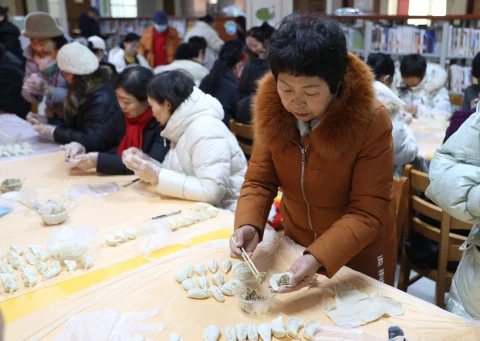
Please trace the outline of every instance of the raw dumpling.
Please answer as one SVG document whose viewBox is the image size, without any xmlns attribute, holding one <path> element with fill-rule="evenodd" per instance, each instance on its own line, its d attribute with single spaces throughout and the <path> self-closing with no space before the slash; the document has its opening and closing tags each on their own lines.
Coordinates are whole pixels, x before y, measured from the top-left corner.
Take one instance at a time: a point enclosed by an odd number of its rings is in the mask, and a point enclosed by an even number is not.
<svg viewBox="0 0 480 341">
<path fill-rule="evenodd" d="M 235 327 L 231 326 L 232 325 L 227 325 L 225 328 L 224 332 L 226 340 L 229 341 L 237 341 L 236 330 L 235 332 Z"/>
<path fill-rule="evenodd" d="M 225 302 L 225 299 L 223 294 L 219 288 L 215 286 L 214 286 L 210 288 L 209 291 L 214 298 L 219 302 Z"/>
<path fill-rule="evenodd" d="M 182 284 L 184 280 L 188 279 L 188 278 L 185 273 L 184 271 L 177 271 L 175 274 L 175 279 L 178 283 Z"/>
<path fill-rule="evenodd" d="M 211 273 L 215 274 L 218 270 L 218 261 L 215 259 L 211 260 L 208 264 L 208 267 Z"/>
<path fill-rule="evenodd" d="M 40 245 L 31 245 L 33 244 L 29 245 L 28 244 L 28 248 L 31 253 L 35 255 L 39 252 L 41 251 L 41 249 Z"/>
<path fill-rule="evenodd" d="M 73 273 L 76 269 L 77 271 L 77 263 L 75 261 L 71 260 L 65 260 L 64 262 L 66 266 L 68 271 L 71 273 Z"/>
<path fill-rule="evenodd" d="M 86 254 L 82 254 L 82 255 L 80 258 L 79 263 L 84 269 L 88 269 L 92 267 L 93 266 L 93 262 L 91 258 Z"/>
<path fill-rule="evenodd" d="M 48 265 L 46 263 L 42 262 L 37 262 L 36 265 L 37 271 L 41 274 L 45 273 L 44 272 L 48 270 Z"/>
<path fill-rule="evenodd" d="M 6 264 L 0 263 L 0 272 L 4 274 L 13 274 L 13 269 L 10 265 Z"/>
<path fill-rule="evenodd" d="M 251 323 L 250 323 L 247 329 L 248 339 L 250 341 L 258 341 L 259 335 L 258 330 L 255 324 Z"/>
<path fill-rule="evenodd" d="M 116 230 L 115 237 L 116 237 L 118 242 L 121 243 L 126 242 L 127 240 L 127 238 L 125 232 L 121 230 L 117 231 Z"/>
<path fill-rule="evenodd" d="M 128 239 L 131 240 L 135 240 L 137 237 L 137 235 L 132 228 L 129 228 L 125 230 L 125 234 Z"/>
<path fill-rule="evenodd" d="M 46 252 L 40 250 L 36 253 L 35 254 L 36 260 L 42 262 L 46 262 L 49 258 L 49 254 Z"/>
<path fill-rule="evenodd" d="M 298 337 L 298 333 L 300 328 L 304 326 L 304 322 L 305 321 L 300 318 L 293 316 L 292 316 L 288 319 L 287 324 L 287 333 L 289 337 L 294 338 Z"/>
<path fill-rule="evenodd" d="M 255 280 L 255 277 L 251 271 L 247 266 L 243 267 L 239 267 L 233 272 L 232 270 L 233 278 L 243 282 L 250 280 Z"/>
<path fill-rule="evenodd" d="M 182 283 L 182 287 L 187 291 L 194 288 L 197 288 L 197 286 L 193 279 L 185 279 Z"/>
<path fill-rule="evenodd" d="M 24 277 L 27 275 L 33 275 L 31 276 L 35 275 L 34 272 L 34 270 L 30 268 L 26 267 L 22 267 L 20 270 L 20 272 L 23 278 Z"/>
<path fill-rule="evenodd" d="M 312 340 L 315 334 L 320 330 L 321 326 L 321 325 L 319 321 L 311 320 L 307 322 L 306 321 L 304 329 L 303 336 L 306 340 Z"/>
<path fill-rule="evenodd" d="M 35 286 L 38 282 L 37 276 L 34 275 L 29 273 L 27 273 L 23 275 L 23 282 L 25 287 L 29 288 Z"/>
<path fill-rule="evenodd" d="M 220 287 L 225 283 L 224 277 L 221 273 L 217 273 L 211 277 L 212 283 L 217 286 Z"/>
<path fill-rule="evenodd" d="M 182 339 L 179 334 L 173 333 L 171 335 L 170 333 L 169 340 L 170 341 L 182 341 Z"/>
<path fill-rule="evenodd" d="M 8 293 L 12 293 L 18 290 L 18 283 L 17 283 L 14 275 L 12 274 L 0 274 L 2 282 L 3 282 L 5 292 Z"/>
<path fill-rule="evenodd" d="M 287 334 L 287 332 L 284 325 L 283 318 L 284 317 L 280 316 L 279 317 L 272 321 L 271 326 L 273 336 L 274 336 L 277 338 L 281 338 L 286 336 Z"/>
<path fill-rule="evenodd" d="M 201 289 L 206 290 L 209 288 L 209 284 L 208 279 L 204 276 L 200 277 L 197 279 L 198 285 Z"/>
<path fill-rule="evenodd" d="M 207 271 L 205 265 L 203 264 L 197 264 L 195 267 L 195 272 L 196 272 L 198 276 L 205 276 L 207 275 Z"/>
<path fill-rule="evenodd" d="M 286 273 L 272 275 L 270 279 L 270 286 L 272 290 L 272 291 L 276 292 L 281 287 L 291 287 L 291 280 L 293 276 L 294 275 L 290 272 L 286 272 Z"/>
<path fill-rule="evenodd" d="M 175 231 L 179 229 L 180 228 L 185 226 L 183 221 L 179 218 L 173 218 L 175 219 L 171 219 L 168 221 L 168 225 L 171 231 Z"/>
<path fill-rule="evenodd" d="M 236 327 L 236 332 L 238 341 L 246 341 L 247 337 L 248 337 L 248 333 L 246 325 L 242 323 L 238 323 Z"/>
<path fill-rule="evenodd" d="M 112 234 L 110 234 L 105 237 L 106 244 L 109 246 L 116 246 L 118 242 L 119 244 L 119 239 L 114 235 Z"/>
<path fill-rule="evenodd" d="M 31 265 L 35 265 L 36 261 L 36 259 L 33 253 L 31 252 L 27 252 L 25 255 L 25 259 L 28 264 Z"/>
<path fill-rule="evenodd" d="M 235 294 L 235 290 L 236 290 L 235 286 L 230 283 L 226 283 L 222 285 L 220 289 L 221 289 L 222 293 L 227 296 L 232 296 Z"/>
<path fill-rule="evenodd" d="M 218 326 L 214 325 L 209 325 L 204 331 L 203 335 L 204 339 L 204 341 L 216 341 L 219 339 L 220 335 L 220 329 Z"/>
<path fill-rule="evenodd" d="M 223 259 L 222 266 L 222 270 L 226 275 L 229 272 L 232 267 L 232 263 L 230 259 L 225 259 L 224 261 Z"/>
<path fill-rule="evenodd" d="M 271 341 L 272 334 L 272 330 L 270 326 L 270 324 L 260 324 L 262 325 L 258 326 L 258 331 L 260 338 L 264 341 Z"/>
<path fill-rule="evenodd" d="M 22 258 L 17 254 L 11 254 L 11 257 L 9 257 L 8 261 L 11 266 L 15 269 L 18 270 L 25 265 L 25 264 Z"/>
<path fill-rule="evenodd" d="M 210 297 L 212 295 L 206 290 L 197 288 L 193 288 L 189 290 L 188 291 L 188 296 L 189 298 L 198 299 L 206 299 Z"/>
<path fill-rule="evenodd" d="M 16 253 L 21 256 L 23 254 L 24 250 L 23 248 L 19 246 L 11 245 L 10 247 L 10 251 L 12 251 Z"/>
<path fill-rule="evenodd" d="M 194 269 L 192 265 L 191 264 L 187 264 L 183 267 L 183 271 L 187 278 L 192 278 L 194 274 Z"/>
<path fill-rule="evenodd" d="M 55 277 L 59 275 L 61 271 L 61 267 L 57 267 L 53 265 L 54 260 L 51 265 L 50 269 L 46 270 L 42 275 L 43 280 L 48 280 Z"/>
</svg>

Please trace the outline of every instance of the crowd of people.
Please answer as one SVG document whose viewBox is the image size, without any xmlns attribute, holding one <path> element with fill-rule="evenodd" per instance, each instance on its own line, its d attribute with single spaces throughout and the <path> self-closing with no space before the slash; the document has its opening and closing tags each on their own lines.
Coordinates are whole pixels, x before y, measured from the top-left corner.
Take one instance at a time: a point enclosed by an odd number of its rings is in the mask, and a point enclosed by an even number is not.
<svg viewBox="0 0 480 341">
<path fill-rule="evenodd" d="M 174 197 L 205 202 L 236 212 L 235 229 L 238 244 L 251 254 L 261 240 L 273 201 L 280 187 L 283 191 L 282 212 L 286 235 L 306 247 L 305 253 L 291 267 L 295 284 L 288 292 L 306 286 L 316 272 L 332 276 L 345 265 L 392 285 L 397 253 L 391 201 L 392 175 L 401 176 L 405 164 L 414 163 L 427 173 L 429 164 L 418 155 L 418 146 L 410 126 L 413 117 L 432 117 L 449 118 L 452 114 L 446 83 L 447 71 L 417 54 L 404 56 L 398 68 L 390 56 L 382 53 L 371 54 L 365 62 L 348 52 L 345 35 L 338 23 L 331 19 L 294 13 L 284 18 L 276 30 L 267 23 L 245 30 L 245 18 L 237 18 L 238 39 L 224 42 L 214 28 L 215 18 L 208 15 L 200 19 L 182 40 L 162 10 L 153 15 L 154 25 L 146 29 L 142 36 L 132 33 L 126 34 L 121 45 L 108 51 L 95 19 L 99 12 L 93 9 L 80 19 L 88 44 L 69 42 L 53 17 L 46 13 L 29 13 L 22 34 L 31 42 L 21 54 L 17 43 L 20 32 L 8 21 L 7 10 L 0 6 L 0 86 L 0 113 L 14 113 L 27 119 L 39 134 L 62 145 L 68 162 L 73 167 L 108 174 L 136 174 L 141 180 L 156 185 L 158 193 Z M 477 165 L 456 166 L 465 156 L 460 146 L 479 135 L 476 115 L 463 128 L 465 135 L 448 141 L 433 162 L 431 198 L 455 210 L 461 206 L 441 196 L 446 190 L 468 200 L 457 215 L 475 222 L 479 219 Z M 231 119 L 255 126 L 255 147 L 249 163 L 229 129 Z M 46 118 L 27 112 L 29 104 L 46 103 Z M 467 111 L 478 96 L 478 90 L 467 89 Z M 466 184 L 459 190 L 444 188 L 439 182 L 456 185 L 455 177 Z M 240 256 L 240 248 L 231 244 L 232 256 Z M 468 149 L 472 160 L 479 160 L 476 150 Z"/>
</svg>

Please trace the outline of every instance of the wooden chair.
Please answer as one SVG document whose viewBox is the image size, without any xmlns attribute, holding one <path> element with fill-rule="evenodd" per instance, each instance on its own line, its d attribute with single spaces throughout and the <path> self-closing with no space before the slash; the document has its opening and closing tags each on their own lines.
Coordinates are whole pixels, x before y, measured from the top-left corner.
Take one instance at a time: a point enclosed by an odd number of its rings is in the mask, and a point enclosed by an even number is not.
<svg viewBox="0 0 480 341">
<path fill-rule="evenodd" d="M 253 148 L 253 144 L 254 136 L 253 129 L 252 125 L 239 123 L 232 119 L 230 121 L 230 129 L 237 139 L 240 146 L 247 158 L 251 156 Z M 249 140 L 252 141 L 252 145 L 245 143 L 245 140 Z"/>
<path fill-rule="evenodd" d="M 402 244 L 403 229 L 404 223 L 408 213 L 407 209 L 408 205 L 409 181 L 408 177 L 403 177 L 399 179 L 394 176 L 393 183 L 395 193 L 396 203 L 396 227 L 398 247 Z"/>
<path fill-rule="evenodd" d="M 437 269 L 431 270 L 420 269 L 408 261 L 404 246 L 403 250 L 398 288 L 406 292 L 409 286 L 423 277 L 428 278 L 436 282 L 436 305 L 442 308 L 445 306 L 444 299 L 444 293 L 449 291 L 454 272 L 448 271 L 447 264 L 450 261 L 459 261 L 463 253 L 457 249 L 466 239 L 466 237 L 452 232 L 450 230 L 471 230 L 472 224 L 463 223 L 449 215 L 437 206 L 424 200 L 417 195 L 417 191 L 424 193 L 429 185 L 429 179 L 427 174 L 413 169 L 412 164 L 405 167 L 405 176 L 409 178 L 410 182 L 410 191 L 407 203 L 408 218 L 405 222 L 405 227 L 403 235 L 404 240 L 407 240 L 411 231 L 414 231 L 423 236 L 431 240 L 439 243 L 439 255 Z M 417 216 L 417 212 L 428 218 L 439 222 L 440 228 L 434 226 L 422 220 Z M 410 271 L 413 270 L 419 274 L 410 279 Z"/>
<path fill-rule="evenodd" d="M 463 104 L 463 100 L 464 96 L 461 94 L 449 94 L 449 97 L 451 104 L 457 108 L 461 108 Z"/>
</svg>

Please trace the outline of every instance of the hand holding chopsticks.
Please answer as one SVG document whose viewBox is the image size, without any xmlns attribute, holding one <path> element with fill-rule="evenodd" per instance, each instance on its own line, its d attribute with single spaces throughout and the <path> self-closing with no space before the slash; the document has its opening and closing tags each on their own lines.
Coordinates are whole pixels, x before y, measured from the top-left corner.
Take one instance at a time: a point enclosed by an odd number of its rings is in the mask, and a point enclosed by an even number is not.
<svg viewBox="0 0 480 341">
<path fill-rule="evenodd" d="M 242 257 L 251 271 L 254 275 L 256 279 L 259 283 L 263 283 L 264 282 L 266 273 L 262 272 L 259 272 L 258 270 L 249 256 L 243 247 L 240 247 L 240 248 L 242 252 Z M 235 235 L 232 235 L 232 240 L 235 246 L 239 248 Z"/>
</svg>

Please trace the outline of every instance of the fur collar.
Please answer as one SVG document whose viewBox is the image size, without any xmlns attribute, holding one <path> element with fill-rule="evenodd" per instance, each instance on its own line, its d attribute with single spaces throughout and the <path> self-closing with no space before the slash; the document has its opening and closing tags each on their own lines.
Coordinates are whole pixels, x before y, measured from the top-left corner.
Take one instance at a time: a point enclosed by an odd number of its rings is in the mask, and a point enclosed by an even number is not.
<svg viewBox="0 0 480 341">
<path fill-rule="evenodd" d="M 312 142 L 316 145 L 316 149 L 324 157 L 329 159 L 341 157 L 353 149 L 358 148 L 359 138 L 360 145 L 375 109 L 381 105 L 376 101 L 373 86 L 373 74 L 367 65 L 353 54 L 349 54 L 343 88 L 337 99 L 329 108 L 323 117 L 321 122 L 311 133 Z M 300 135 L 296 125 L 296 118 L 284 109 L 277 91 L 276 81 L 272 73 L 269 73 L 260 80 L 257 95 L 254 101 L 254 109 L 253 120 L 255 131 L 255 139 L 261 143 L 266 143 L 274 148 L 285 148 L 292 140 L 300 142 Z"/>
</svg>

